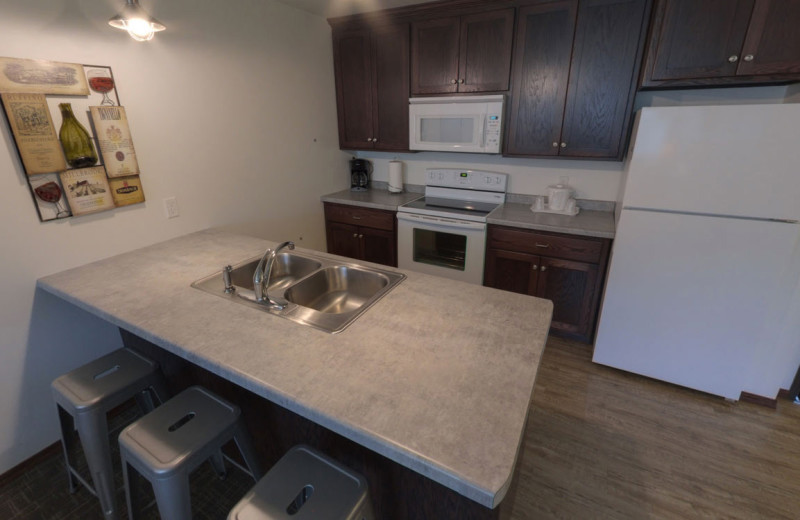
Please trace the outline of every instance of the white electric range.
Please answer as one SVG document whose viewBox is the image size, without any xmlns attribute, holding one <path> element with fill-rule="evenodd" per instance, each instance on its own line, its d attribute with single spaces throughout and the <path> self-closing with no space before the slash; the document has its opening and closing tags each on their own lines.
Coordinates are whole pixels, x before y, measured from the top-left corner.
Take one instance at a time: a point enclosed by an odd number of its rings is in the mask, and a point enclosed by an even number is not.
<svg viewBox="0 0 800 520">
<path fill-rule="evenodd" d="M 398 208 L 398 268 L 436 275 L 482 285 L 483 278 L 486 237 L 486 218 L 489 213 L 504 203 L 507 184 L 507 174 L 473 170 L 444 168 L 446 169 L 427 169 L 425 196 Z"/>
</svg>

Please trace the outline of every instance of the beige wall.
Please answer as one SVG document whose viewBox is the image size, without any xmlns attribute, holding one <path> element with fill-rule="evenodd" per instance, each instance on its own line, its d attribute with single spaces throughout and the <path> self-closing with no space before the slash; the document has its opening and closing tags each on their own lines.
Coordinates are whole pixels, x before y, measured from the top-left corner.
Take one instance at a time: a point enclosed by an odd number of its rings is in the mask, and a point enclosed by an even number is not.
<svg viewBox="0 0 800 520">
<path fill-rule="evenodd" d="M 0 13 L 0 56 L 36 58 L 112 66 L 120 97 L 127 110 L 148 200 L 145 204 L 57 222 L 39 223 L 6 122 L 0 123 L 0 259 L 0 474 L 58 439 L 49 385 L 54 377 L 121 344 L 116 328 L 34 288 L 38 277 L 211 226 L 221 226 L 275 240 L 293 239 L 305 247 L 325 249 L 321 195 L 347 187 L 347 155 L 338 150 L 330 30 L 324 19 L 271 0 L 236 0 L 232 2 L 181 0 L 141 3 L 169 28 L 150 42 L 140 44 L 105 23 L 124 2 L 85 0 L 4 0 Z M 162 199 L 177 196 L 181 216 L 166 220 Z"/>
</svg>

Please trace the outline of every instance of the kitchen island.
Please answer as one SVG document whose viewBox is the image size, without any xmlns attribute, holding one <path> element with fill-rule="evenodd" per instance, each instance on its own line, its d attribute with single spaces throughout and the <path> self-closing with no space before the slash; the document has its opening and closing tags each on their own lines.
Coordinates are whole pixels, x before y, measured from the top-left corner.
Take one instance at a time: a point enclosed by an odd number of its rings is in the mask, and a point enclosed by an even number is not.
<svg viewBox="0 0 800 520">
<path fill-rule="evenodd" d="M 491 513 L 508 491 L 523 434 L 533 388 L 552 313 L 550 301 L 410 272 L 407 278 L 339 334 L 332 335 L 194 289 L 189 284 L 230 265 L 261 254 L 275 242 L 208 229 L 39 279 L 38 286 L 142 339 L 423 476 L 486 508 Z M 338 257 L 297 248 L 302 252 L 329 258 Z"/>
</svg>

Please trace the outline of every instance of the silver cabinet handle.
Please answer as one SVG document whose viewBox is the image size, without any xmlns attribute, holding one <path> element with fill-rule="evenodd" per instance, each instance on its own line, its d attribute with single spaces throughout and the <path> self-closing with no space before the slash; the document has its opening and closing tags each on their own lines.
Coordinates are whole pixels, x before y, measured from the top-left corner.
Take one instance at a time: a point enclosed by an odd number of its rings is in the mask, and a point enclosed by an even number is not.
<svg viewBox="0 0 800 520">
<path fill-rule="evenodd" d="M 461 84 L 465 83 L 465 80 L 463 79 L 459 79 L 459 84 Z"/>
<path fill-rule="evenodd" d="M 367 138 L 367 142 L 372 142 L 372 138 Z"/>
<path fill-rule="evenodd" d="M 549 248 L 550 246 L 550 244 L 547 244 L 535 243 L 535 246 L 541 248 Z"/>
<path fill-rule="evenodd" d="M 540 270 L 543 272 L 546 271 L 546 266 L 542 265 L 544 266 L 541 266 Z"/>
<path fill-rule="evenodd" d="M 373 143 L 377 143 L 378 142 L 378 138 L 373 138 Z"/>
<path fill-rule="evenodd" d="M 733 55 L 729 57 L 728 60 L 730 63 L 734 63 L 739 60 L 737 55 Z"/>
<path fill-rule="evenodd" d="M 742 59 L 746 62 L 750 62 L 753 61 L 754 57 L 753 55 L 749 54 Z"/>
<path fill-rule="evenodd" d="M 561 142 L 560 147 L 562 148 L 566 148 L 567 144 L 565 142 Z"/>
<path fill-rule="evenodd" d="M 451 82 L 451 84 L 456 84 L 457 82 L 457 80 L 456 79 L 452 79 Z"/>
<path fill-rule="evenodd" d="M 357 220 L 361 220 L 362 217 L 357 215 L 353 215 L 352 218 L 352 219 Z"/>
<path fill-rule="evenodd" d="M 358 238 L 358 234 L 356 233 L 354 233 L 353 236 L 353 238 Z"/>
<path fill-rule="evenodd" d="M 363 239 L 364 237 L 364 235 L 363 234 L 359 234 L 358 237 L 359 239 Z"/>
<path fill-rule="evenodd" d="M 552 145 L 555 149 L 556 148 L 559 146 L 559 143 L 557 142 L 553 142 Z"/>
<path fill-rule="evenodd" d="M 532 270 L 536 271 L 538 269 L 538 265 L 534 264 L 533 266 L 532 264 Z"/>
</svg>

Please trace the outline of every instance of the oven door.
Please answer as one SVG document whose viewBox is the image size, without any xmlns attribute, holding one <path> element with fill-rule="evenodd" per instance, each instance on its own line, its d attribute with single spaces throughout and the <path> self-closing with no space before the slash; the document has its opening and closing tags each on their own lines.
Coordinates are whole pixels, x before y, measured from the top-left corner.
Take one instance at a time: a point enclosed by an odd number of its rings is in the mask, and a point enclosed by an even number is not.
<svg viewBox="0 0 800 520">
<path fill-rule="evenodd" d="M 404 269 L 482 285 L 483 279 L 486 232 L 486 223 L 475 222 L 443 217 L 402 213 L 397 213 L 398 223 L 398 268 Z"/>
</svg>

